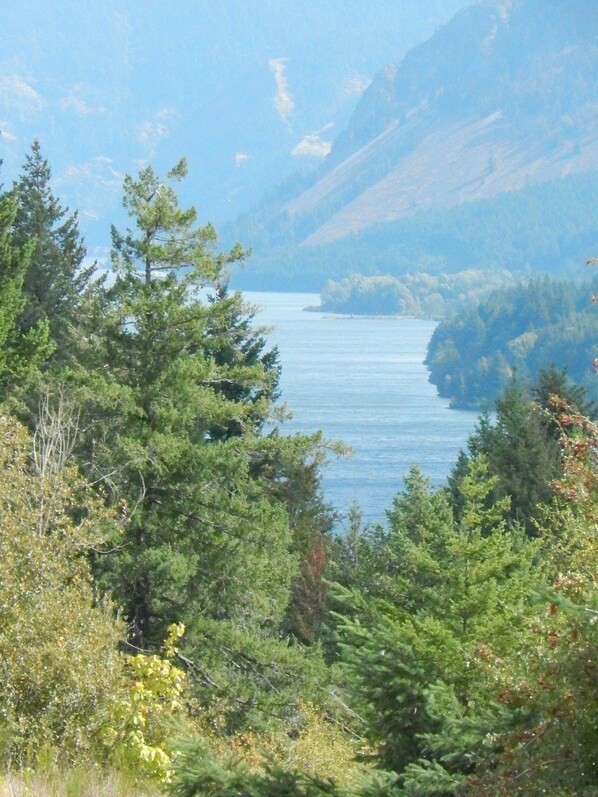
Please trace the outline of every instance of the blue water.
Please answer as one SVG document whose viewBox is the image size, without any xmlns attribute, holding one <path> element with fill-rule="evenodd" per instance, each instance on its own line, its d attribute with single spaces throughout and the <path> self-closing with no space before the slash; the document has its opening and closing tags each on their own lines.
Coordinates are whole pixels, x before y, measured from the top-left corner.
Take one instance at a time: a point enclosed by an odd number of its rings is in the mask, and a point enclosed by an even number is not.
<svg viewBox="0 0 598 797">
<path fill-rule="evenodd" d="M 332 460 L 323 472 L 324 498 L 343 514 L 354 501 L 358 503 L 367 522 L 383 521 L 410 465 L 417 462 L 436 487 L 444 482 L 468 436 L 474 429 L 478 413 L 449 409 L 447 400 L 438 397 L 423 363 L 428 342 L 436 325 L 435 321 L 386 317 L 351 317 L 303 311 L 305 307 L 320 304 L 316 294 L 248 293 L 244 297 L 261 308 L 256 318 L 257 322 L 273 327 L 266 337 L 279 347 L 282 365 L 281 398 L 294 415 L 285 425 L 287 432 L 310 432 L 322 430 L 327 439 L 343 441 L 353 449 L 352 457 Z"/>
</svg>

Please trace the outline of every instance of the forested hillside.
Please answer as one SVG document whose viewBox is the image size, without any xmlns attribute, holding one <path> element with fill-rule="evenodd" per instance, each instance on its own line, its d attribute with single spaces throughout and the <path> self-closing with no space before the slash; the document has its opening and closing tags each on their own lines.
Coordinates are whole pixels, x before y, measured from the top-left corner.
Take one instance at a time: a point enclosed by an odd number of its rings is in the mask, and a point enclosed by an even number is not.
<svg viewBox="0 0 598 797">
<path fill-rule="evenodd" d="M 50 188 L 50 166 L 35 142 L 14 185 L 0 194 L 0 749 L 6 794 L 34 794 L 171 795 L 175 797 L 405 797 L 517 795 L 567 797 L 598 794 L 597 668 L 598 556 L 598 430 L 586 392 L 559 370 L 542 371 L 529 391 L 513 384 L 498 402 L 495 423 L 484 415 L 444 489 L 434 490 L 415 465 L 379 527 L 364 527 L 355 508 L 345 534 L 337 537 L 320 489 L 320 466 L 332 447 L 318 435 L 285 435 L 277 405 L 281 365 L 240 294 L 228 288 L 228 268 L 245 256 L 240 245 L 220 253 L 214 228 L 198 225 L 195 208 L 180 206 L 177 191 L 188 170 L 184 158 L 163 176 L 148 165 L 123 180 L 123 202 L 130 226 L 111 232 L 112 273 L 107 277 L 84 265 L 85 250 L 76 215 L 66 210 Z M 538 317 L 544 319 L 545 289 L 540 283 Z"/>
<path fill-rule="evenodd" d="M 473 201 L 452 208 L 427 210 L 406 218 L 387 223 L 339 241 L 316 247 L 285 245 L 265 247 L 260 243 L 261 227 L 248 231 L 248 239 L 256 246 L 252 258 L 242 268 L 233 270 L 234 285 L 253 289 L 321 291 L 327 279 L 339 281 L 355 274 L 366 276 L 384 275 L 397 276 L 422 272 L 434 275 L 458 272 L 469 269 L 493 271 L 506 268 L 516 274 L 547 273 L 563 277 L 578 274 L 579 265 L 593 250 L 598 219 L 598 178 L 596 173 L 582 176 L 570 176 L 515 192 L 505 192 L 493 198 Z M 280 241 L 288 231 L 281 221 Z"/>
<path fill-rule="evenodd" d="M 598 314 L 592 300 L 598 289 L 598 279 L 580 285 L 572 282 L 554 281 L 544 278 L 513 287 L 498 289 L 476 307 L 463 314 L 445 319 L 436 329 L 429 344 L 426 362 L 430 370 L 430 380 L 437 388 L 440 395 L 450 398 L 456 407 L 491 403 L 513 379 L 524 382 L 534 379 L 538 372 L 553 365 L 567 368 L 572 379 L 585 386 L 594 397 L 598 397 L 595 375 L 592 366 L 598 334 Z"/>
</svg>

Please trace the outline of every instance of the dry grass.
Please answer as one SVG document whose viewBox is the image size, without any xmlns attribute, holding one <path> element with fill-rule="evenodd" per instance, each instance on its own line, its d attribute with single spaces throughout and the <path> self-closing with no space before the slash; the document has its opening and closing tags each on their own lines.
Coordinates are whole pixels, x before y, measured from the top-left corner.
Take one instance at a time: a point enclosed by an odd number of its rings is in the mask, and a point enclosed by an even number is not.
<svg viewBox="0 0 598 797">
<path fill-rule="evenodd" d="M 61 773 L 53 772 L 49 774 L 7 773 L 0 777 L 0 797 L 163 797 L 163 793 L 153 787 L 135 785 L 132 779 L 118 773 L 99 773 L 92 770 L 80 768 Z"/>
</svg>

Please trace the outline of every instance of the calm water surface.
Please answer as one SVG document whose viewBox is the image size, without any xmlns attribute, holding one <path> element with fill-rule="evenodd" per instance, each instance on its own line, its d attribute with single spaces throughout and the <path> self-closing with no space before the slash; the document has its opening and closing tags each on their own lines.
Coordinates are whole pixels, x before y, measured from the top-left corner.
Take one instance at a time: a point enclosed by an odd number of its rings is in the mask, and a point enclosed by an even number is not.
<svg viewBox="0 0 598 797">
<path fill-rule="evenodd" d="M 267 338 L 279 347 L 282 365 L 282 398 L 294 415 L 285 425 L 288 432 L 312 432 L 321 429 L 328 439 L 343 441 L 354 450 L 351 458 L 332 461 L 324 471 L 323 487 L 326 500 L 344 514 L 353 501 L 359 504 L 368 522 L 382 521 L 402 483 L 402 478 L 412 463 L 418 463 L 436 486 L 442 484 L 476 423 L 478 413 L 448 409 L 448 400 L 438 398 L 423 363 L 428 342 L 436 325 L 435 321 L 382 317 L 352 317 L 303 311 L 305 307 L 319 304 L 318 294 L 246 293 L 246 298 L 260 308 L 256 321 L 273 327 Z"/>
</svg>

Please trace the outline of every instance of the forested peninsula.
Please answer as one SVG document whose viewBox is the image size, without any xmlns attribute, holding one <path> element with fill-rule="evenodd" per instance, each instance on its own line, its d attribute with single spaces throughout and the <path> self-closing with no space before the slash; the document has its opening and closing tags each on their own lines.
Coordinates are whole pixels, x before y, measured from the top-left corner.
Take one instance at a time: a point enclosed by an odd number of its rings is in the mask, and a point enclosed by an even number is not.
<svg viewBox="0 0 598 797">
<path fill-rule="evenodd" d="M 423 272 L 410 273 L 399 277 L 384 275 L 365 277 L 361 274 L 354 274 L 338 282 L 328 281 L 321 293 L 321 306 L 315 309 L 327 312 L 361 315 L 395 315 L 432 318 L 442 318 L 449 314 L 460 312 L 476 305 L 495 288 L 514 283 L 515 277 L 510 271 L 488 271 L 471 269 L 451 274 L 434 275 Z"/>
<path fill-rule="evenodd" d="M 591 396 L 598 399 L 598 386 L 592 363 L 596 355 L 595 346 L 598 339 L 598 315 L 593 297 L 598 293 L 598 279 L 588 280 L 582 284 L 543 277 L 514 286 L 499 288 L 466 312 L 446 318 L 437 327 L 429 344 L 426 362 L 430 370 L 430 380 L 437 388 L 440 395 L 450 399 L 455 407 L 490 405 L 512 380 L 531 381 L 540 370 L 555 366 L 567 369 L 572 379 L 585 387 Z"/>
<path fill-rule="evenodd" d="M 149 165 L 122 182 L 129 228 L 111 230 L 111 273 L 89 264 L 77 219 L 52 192 L 50 167 L 35 141 L 14 184 L 0 191 L 0 748 L 6 794 L 204 797 L 406 797 L 510 795 L 569 797 L 598 794 L 598 704 L 596 648 L 598 629 L 598 428 L 588 392 L 560 368 L 531 371 L 530 385 L 511 381 L 497 400 L 495 416 L 483 415 L 444 488 L 435 490 L 414 465 L 380 525 L 366 526 L 355 507 L 345 534 L 337 535 L 320 487 L 321 465 L 335 447 L 319 435 L 285 435 L 278 401 L 281 364 L 241 295 L 228 286 L 228 269 L 247 255 L 239 245 L 220 252 L 214 227 L 198 225 L 196 210 L 180 206 L 176 190 L 188 171 L 184 158 L 162 177 Z M 503 329 L 526 351 L 540 338 L 540 323 L 568 324 L 583 295 L 542 283 L 527 291 L 538 301 L 536 327 Z M 510 287 L 488 303 L 496 318 L 523 294 Z M 481 304 L 479 340 L 502 345 Z M 554 315 L 551 290 L 568 310 Z M 566 343 L 587 358 L 578 336 Z"/>
</svg>

